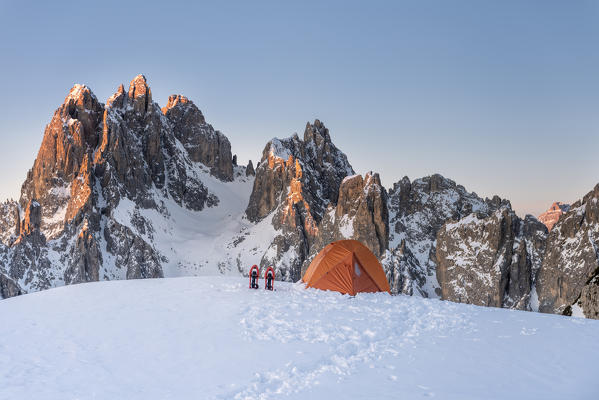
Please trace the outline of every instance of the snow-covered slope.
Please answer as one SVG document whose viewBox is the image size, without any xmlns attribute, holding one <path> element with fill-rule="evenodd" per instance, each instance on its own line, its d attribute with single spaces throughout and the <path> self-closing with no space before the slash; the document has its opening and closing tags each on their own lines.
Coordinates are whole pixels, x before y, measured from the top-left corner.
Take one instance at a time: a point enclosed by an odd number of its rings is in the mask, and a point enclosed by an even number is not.
<svg viewBox="0 0 599 400">
<path fill-rule="evenodd" d="M 137 206 L 129 199 L 121 199 L 115 213 L 120 224 L 135 229 L 134 222 L 141 217 L 151 229 L 150 235 L 142 237 L 147 241 L 153 243 L 166 260 L 162 265 L 165 277 L 197 275 L 240 274 L 245 274 L 250 266 L 258 261 L 262 253 L 258 253 L 259 248 L 264 253 L 267 244 L 261 243 L 275 234 L 271 225 L 250 223 L 244 216 L 245 210 L 252 189 L 253 177 L 247 177 L 240 171 L 236 171 L 233 182 L 224 182 L 211 175 L 206 167 L 196 163 L 197 174 L 207 189 L 219 199 L 218 205 L 199 211 L 191 210 L 178 204 L 171 199 L 163 199 L 164 208 L 161 212 L 153 208 L 145 209 Z"/>
<path fill-rule="evenodd" d="M 599 345 L 599 325 L 597 321 L 467 305 L 401 295 L 361 294 L 354 298 L 278 282 L 274 292 L 248 290 L 244 279 L 228 277 L 204 277 L 100 282 L 68 286 L 3 300 L 0 304 L 0 399 L 278 399 L 328 399 L 332 398 L 407 399 L 434 397 L 444 399 L 596 399 L 599 392 L 595 368 Z"/>
</svg>

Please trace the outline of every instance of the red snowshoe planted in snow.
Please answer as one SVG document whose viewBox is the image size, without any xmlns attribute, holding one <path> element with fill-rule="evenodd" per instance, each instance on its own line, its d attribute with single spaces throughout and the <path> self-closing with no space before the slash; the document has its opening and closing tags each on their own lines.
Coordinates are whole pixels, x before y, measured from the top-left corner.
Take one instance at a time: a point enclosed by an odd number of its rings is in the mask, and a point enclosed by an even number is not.
<svg viewBox="0 0 599 400">
<path fill-rule="evenodd" d="M 269 266 L 266 271 L 264 276 L 265 282 L 265 289 L 267 290 L 271 290 L 271 292 L 274 288 L 274 284 L 275 274 L 274 270 L 272 266 Z"/>
<path fill-rule="evenodd" d="M 249 280 L 250 278 L 249 284 L 249 288 L 252 289 L 258 289 L 259 287 L 258 282 L 260 273 L 259 269 L 257 265 L 253 265 L 250 270 L 249 275 Z"/>
</svg>

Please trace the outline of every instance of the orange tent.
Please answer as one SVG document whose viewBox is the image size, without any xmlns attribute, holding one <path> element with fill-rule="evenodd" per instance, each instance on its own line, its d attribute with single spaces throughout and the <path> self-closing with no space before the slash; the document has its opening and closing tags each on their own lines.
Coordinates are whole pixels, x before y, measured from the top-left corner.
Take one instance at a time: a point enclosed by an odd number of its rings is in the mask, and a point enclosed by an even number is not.
<svg viewBox="0 0 599 400">
<path fill-rule="evenodd" d="M 371 292 L 390 291 L 390 287 L 383 269 L 375 255 L 359 241 L 351 240 L 341 240 L 328 245 L 314 258 L 303 277 L 306 287 L 312 287 L 324 290 L 331 290 L 346 294 L 354 295 L 359 292 Z"/>
</svg>

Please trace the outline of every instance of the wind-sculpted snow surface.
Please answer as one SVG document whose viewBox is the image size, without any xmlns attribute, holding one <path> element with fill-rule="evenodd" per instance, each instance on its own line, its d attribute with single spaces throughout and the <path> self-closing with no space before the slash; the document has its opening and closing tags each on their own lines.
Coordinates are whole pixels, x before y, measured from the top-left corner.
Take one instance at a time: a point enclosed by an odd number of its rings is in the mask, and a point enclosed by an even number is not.
<svg viewBox="0 0 599 400">
<path fill-rule="evenodd" d="M 248 290 L 245 278 L 203 277 L 102 282 L 68 286 L 0 301 L 0 399 L 42 398 L 47 400 L 71 398 L 182 399 L 307 399 L 356 398 L 381 399 L 436 397 L 446 399 L 594 399 L 599 391 L 594 368 L 599 347 L 599 321 L 472 306 L 408 296 L 391 296 L 385 293 L 359 295 L 354 298 L 280 282 L 275 285 L 276 291 Z"/>
</svg>

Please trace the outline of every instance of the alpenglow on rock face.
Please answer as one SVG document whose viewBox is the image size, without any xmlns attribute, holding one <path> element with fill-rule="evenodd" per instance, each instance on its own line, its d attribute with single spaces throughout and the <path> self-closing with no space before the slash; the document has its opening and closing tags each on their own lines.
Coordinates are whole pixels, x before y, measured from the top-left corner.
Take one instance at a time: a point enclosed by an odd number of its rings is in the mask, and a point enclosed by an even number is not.
<svg viewBox="0 0 599 400">
<path fill-rule="evenodd" d="M 546 225 L 547 229 L 550 231 L 557 222 L 559 220 L 560 216 L 564 214 L 569 210 L 570 206 L 569 204 L 565 204 L 561 202 L 554 202 L 550 208 L 538 217 L 539 221 Z"/>
</svg>

